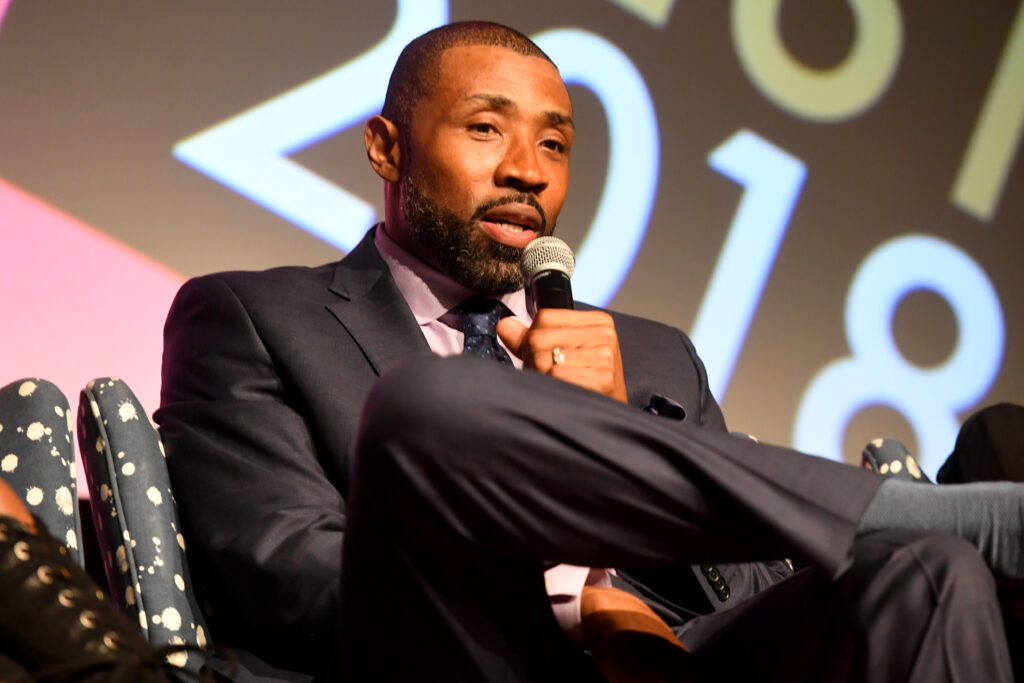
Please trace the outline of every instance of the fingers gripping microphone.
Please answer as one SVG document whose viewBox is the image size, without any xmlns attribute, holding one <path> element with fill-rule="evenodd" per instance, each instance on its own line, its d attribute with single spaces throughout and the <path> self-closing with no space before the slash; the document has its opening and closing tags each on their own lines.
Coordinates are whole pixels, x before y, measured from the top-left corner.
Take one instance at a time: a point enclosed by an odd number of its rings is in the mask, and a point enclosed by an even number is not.
<svg viewBox="0 0 1024 683">
<path fill-rule="evenodd" d="M 540 308 L 551 308 L 574 309 L 570 279 L 574 271 L 575 261 L 571 248 L 561 239 L 550 236 L 536 238 L 526 246 L 523 252 L 520 266 L 527 287 L 531 295 L 533 314 Z"/>
</svg>

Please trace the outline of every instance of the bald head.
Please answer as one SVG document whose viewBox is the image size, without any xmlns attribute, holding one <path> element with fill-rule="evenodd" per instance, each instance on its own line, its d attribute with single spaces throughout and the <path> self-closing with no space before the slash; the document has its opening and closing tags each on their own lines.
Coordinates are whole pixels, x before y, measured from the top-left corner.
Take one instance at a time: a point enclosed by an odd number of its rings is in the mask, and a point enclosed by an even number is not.
<svg viewBox="0 0 1024 683">
<path fill-rule="evenodd" d="M 424 263 L 472 291 L 496 296 L 522 287 L 518 266 L 522 248 L 537 235 L 550 233 L 564 202 L 569 178 L 569 157 L 575 133 L 569 94 L 554 63 L 531 41 L 518 31 L 496 24 L 474 22 L 447 25 L 417 38 L 404 49 L 394 69 L 382 114 L 370 118 L 363 130 L 369 164 L 385 182 L 385 231 L 397 244 Z"/>
<path fill-rule="evenodd" d="M 460 46 L 492 46 L 506 48 L 524 56 L 539 57 L 553 63 L 543 51 L 525 35 L 514 29 L 497 23 L 478 21 L 467 21 L 445 25 L 432 30 L 411 41 L 402 51 L 391 74 L 381 115 L 396 124 L 404 133 L 408 131 L 412 113 L 418 101 L 438 83 L 441 54 L 449 48 Z"/>
</svg>

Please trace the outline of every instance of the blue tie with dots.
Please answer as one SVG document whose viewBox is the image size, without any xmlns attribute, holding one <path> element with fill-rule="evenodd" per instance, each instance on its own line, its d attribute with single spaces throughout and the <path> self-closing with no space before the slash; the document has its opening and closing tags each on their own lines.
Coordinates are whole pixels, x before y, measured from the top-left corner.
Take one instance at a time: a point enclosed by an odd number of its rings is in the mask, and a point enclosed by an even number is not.
<svg viewBox="0 0 1024 683">
<path fill-rule="evenodd" d="M 482 296 L 473 296 L 463 301 L 452 310 L 458 317 L 460 327 L 465 336 L 463 355 L 468 355 L 492 359 L 511 366 L 513 362 L 507 352 L 499 345 L 496 334 L 496 327 L 499 320 L 507 315 L 511 315 L 511 311 L 500 301 Z"/>
</svg>

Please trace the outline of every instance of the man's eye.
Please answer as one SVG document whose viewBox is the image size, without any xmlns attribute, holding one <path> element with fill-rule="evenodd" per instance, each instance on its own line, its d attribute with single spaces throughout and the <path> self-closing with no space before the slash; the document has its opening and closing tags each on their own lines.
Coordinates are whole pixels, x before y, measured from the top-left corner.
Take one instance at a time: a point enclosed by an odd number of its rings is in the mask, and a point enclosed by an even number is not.
<svg viewBox="0 0 1024 683">
<path fill-rule="evenodd" d="M 565 151 L 566 145 L 556 140 L 545 140 L 542 144 L 544 147 L 553 151 L 561 153 Z"/>
<path fill-rule="evenodd" d="M 494 126 L 488 123 L 477 123 L 469 125 L 469 130 L 473 132 L 485 134 L 489 134 L 495 132 Z"/>
</svg>

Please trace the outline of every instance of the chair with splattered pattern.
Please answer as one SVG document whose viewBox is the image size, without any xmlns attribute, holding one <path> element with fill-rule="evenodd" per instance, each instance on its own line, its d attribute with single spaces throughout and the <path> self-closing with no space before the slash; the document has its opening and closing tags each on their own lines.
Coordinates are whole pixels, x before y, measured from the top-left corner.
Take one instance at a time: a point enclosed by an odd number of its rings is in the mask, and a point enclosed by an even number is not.
<svg viewBox="0 0 1024 683">
<path fill-rule="evenodd" d="M 931 483 L 931 481 L 921 469 L 916 460 L 903 443 L 898 440 L 889 438 L 876 438 L 866 444 L 862 452 L 861 466 L 865 469 L 877 472 L 887 477 L 909 481 L 915 481 L 923 483 Z"/>
<path fill-rule="evenodd" d="M 57 386 L 41 378 L 23 378 L 0 388 L 0 476 L 19 496 L 29 510 L 51 535 L 65 544 L 72 559 L 80 566 L 84 566 L 84 557 L 81 549 L 82 535 L 77 495 L 72 429 L 73 419 L 67 399 Z"/>
<path fill-rule="evenodd" d="M 172 663 L 197 672 L 206 659 L 202 651 L 208 644 L 208 628 L 193 592 L 176 505 L 174 501 L 160 437 L 147 412 L 127 384 L 118 379 L 106 377 L 91 381 L 81 393 L 78 420 L 78 442 L 92 502 L 92 511 L 111 597 L 121 609 L 137 619 L 149 642 L 156 647 L 183 643 L 200 649 L 177 653 Z"/>
</svg>

